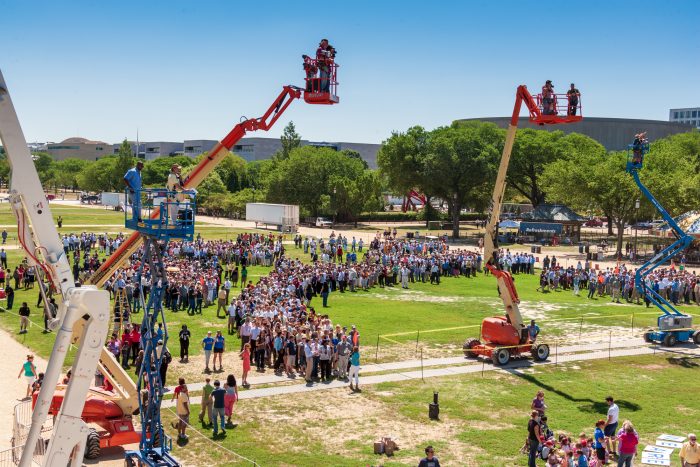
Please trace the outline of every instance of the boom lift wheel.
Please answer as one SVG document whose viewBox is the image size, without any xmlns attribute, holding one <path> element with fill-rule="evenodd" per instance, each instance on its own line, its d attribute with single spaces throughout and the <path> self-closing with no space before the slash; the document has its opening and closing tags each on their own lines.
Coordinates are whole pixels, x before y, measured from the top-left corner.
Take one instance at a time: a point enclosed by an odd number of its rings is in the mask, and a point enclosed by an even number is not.
<svg viewBox="0 0 700 467">
<path fill-rule="evenodd" d="M 99 434 L 96 429 L 90 427 L 87 436 L 87 440 L 86 444 L 84 457 L 87 459 L 97 459 L 100 455 L 100 438 Z"/>
<path fill-rule="evenodd" d="M 677 339 L 675 335 L 676 334 L 670 333 L 664 337 L 663 342 L 664 346 L 671 347 L 675 346 L 676 342 L 677 344 Z"/>
<path fill-rule="evenodd" d="M 475 338 L 471 338 L 466 340 L 463 346 L 464 355 L 469 358 L 476 358 L 477 354 L 473 351 L 470 349 L 472 349 L 476 346 L 480 345 L 480 340 Z"/>
<path fill-rule="evenodd" d="M 546 344 L 537 344 L 532 347 L 531 353 L 535 361 L 544 361 L 548 359 L 550 352 L 550 347 Z"/>
<path fill-rule="evenodd" d="M 492 353 L 492 360 L 495 365 L 502 366 L 506 365 L 510 359 L 510 354 L 507 348 L 495 348 Z"/>
<path fill-rule="evenodd" d="M 650 329 L 649 331 L 645 332 L 643 336 L 645 342 L 649 343 L 653 343 L 652 332 Z"/>
<path fill-rule="evenodd" d="M 698 345 L 700 345 L 700 331 L 696 331 L 693 335 L 692 338 L 693 342 Z"/>
</svg>

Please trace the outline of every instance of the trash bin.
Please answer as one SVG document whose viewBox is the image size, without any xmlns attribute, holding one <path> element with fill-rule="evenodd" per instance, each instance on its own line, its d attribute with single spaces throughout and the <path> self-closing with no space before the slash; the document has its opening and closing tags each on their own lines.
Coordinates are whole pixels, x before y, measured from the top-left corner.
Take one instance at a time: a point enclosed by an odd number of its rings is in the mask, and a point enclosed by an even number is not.
<svg viewBox="0 0 700 467">
<path fill-rule="evenodd" d="M 592 253 L 589 251 L 587 251 L 586 254 L 586 258 L 587 260 L 591 260 L 592 258 Z"/>
<path fill-rule="evenodd" d="M 585 247 L 585 251 L 586 253 L 590 253 L 590 245 L 586 245 Z"/>
<path fill-rule="evenodd" d="M 585 253 L 584 252 L 584 247 L 583 245 L 579 245 L 579 254 Z"/>
<path fill-rule="evenodd" d="M 597 256 L 597 260 L 600 261 L 604 260 L 604 253 L 602 252 L 598 252 Z"/>
<path fill-rule="evenodd" d="M 534 252 L 540 254 L 541 254 L 541 246 L 535 246 L 536 251 Z"/>
<path fill-rule="evenodd" d="M 531 248 L 531 253 L 537 253 L 537 247 L 534 245 L 532 245 Z"/>
</svg>

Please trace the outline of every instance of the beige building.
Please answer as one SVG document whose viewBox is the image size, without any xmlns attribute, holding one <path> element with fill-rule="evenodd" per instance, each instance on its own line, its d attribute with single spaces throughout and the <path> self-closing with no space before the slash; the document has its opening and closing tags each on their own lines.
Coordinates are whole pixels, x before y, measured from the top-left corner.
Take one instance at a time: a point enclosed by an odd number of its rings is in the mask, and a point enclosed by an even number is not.
<svg viewBox="0 0 700 467">
<path fill-rule="evenodd" d="M 76 158 L 85 160 L 94 161 L 102 157 L 107 156 L 112 154 L 112 145 L 99 141 L 91 141 L 84 138 L 76 137 L 71 137 L 59 143 L 53 143 L 47 144 L 47 152 L 51 155 L 54 160 L 58 161 L 70 158 Z"/>
</svg>

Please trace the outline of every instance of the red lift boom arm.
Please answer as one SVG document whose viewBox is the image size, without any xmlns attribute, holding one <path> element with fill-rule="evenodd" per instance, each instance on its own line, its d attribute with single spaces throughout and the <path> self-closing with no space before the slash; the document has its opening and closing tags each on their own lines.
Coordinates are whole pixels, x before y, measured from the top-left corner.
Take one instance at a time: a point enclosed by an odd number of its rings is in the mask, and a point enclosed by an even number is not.
<svg viewBox="0 0 700 467">
<path fill-rule="evenodd" d="M 229 153 L 233 146 L 244 137 L 247 133 L 260 130 L 267 131 L 272 127 L 294 100 L 302 97 L 303 90 L 294 86 L 286 85 L 275 100 L 262 117 L 245 120 L 235 125 L 231 131 L 197 164 L 184 181 L 184 189 L 195 189 Z M 90 278 L 89 283 L 101 287 L 123 263 L 124 259 L 134 253 L 140 245 L 142 240 L 139 233 L 135 230 Z M 157 217 L 159 213 L 158 209 L 154 209 L 151 217 Z"/>
</svg>

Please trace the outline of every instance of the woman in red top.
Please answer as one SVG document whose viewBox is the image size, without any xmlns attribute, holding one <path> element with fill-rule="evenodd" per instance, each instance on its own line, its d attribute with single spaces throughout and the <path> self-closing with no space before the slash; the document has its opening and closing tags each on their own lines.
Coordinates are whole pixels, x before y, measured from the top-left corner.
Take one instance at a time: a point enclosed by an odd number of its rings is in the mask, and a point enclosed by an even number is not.
<svg viewBox="0 0 700 467">
<path fill-rule="evenodd" d="M 618 467 L 631 467 L 633 458 L 636 453 L 637 447 L 639 440 L 637 433 L 636 433 L 632 424 L 626 424 L 622 433 L 618 435 L 619 447 Z"/>
</svg>

